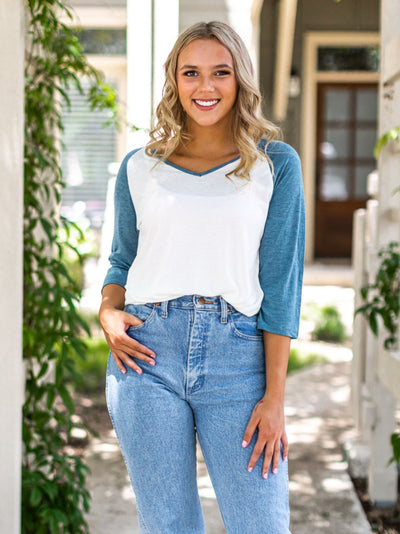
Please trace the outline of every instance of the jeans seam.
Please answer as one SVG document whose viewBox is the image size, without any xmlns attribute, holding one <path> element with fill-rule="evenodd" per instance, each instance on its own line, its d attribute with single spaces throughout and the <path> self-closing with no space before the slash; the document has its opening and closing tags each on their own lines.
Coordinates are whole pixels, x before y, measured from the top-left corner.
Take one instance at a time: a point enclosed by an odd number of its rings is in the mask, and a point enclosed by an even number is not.
<svg viewBox="0 0 400 534">
<path fill-rule="evenodd" d="M 141 524 L 144 529 L 144 534 L 151 534 L 151 532 L 148 528 L 145 521 L 143 516 L 137 503 L 136 501 L 136 506 L 138 515 L 140 519 Z"/>
</svg>

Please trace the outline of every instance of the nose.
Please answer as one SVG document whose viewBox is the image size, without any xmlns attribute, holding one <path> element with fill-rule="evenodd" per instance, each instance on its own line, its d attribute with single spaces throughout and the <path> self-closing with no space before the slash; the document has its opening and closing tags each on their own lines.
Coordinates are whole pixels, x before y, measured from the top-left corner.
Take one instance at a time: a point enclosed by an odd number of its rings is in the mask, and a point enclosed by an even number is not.
<svg viewBox="0 0 400 534">
<path fill-rule="evenodd" d="M 210 91 L 214 90 L 214 86 L 213 81 L 211 76 L 202 76 L 200 80 L 200 83 L 199 90 L 204 91 L 202 92 Z"/>
</svg>

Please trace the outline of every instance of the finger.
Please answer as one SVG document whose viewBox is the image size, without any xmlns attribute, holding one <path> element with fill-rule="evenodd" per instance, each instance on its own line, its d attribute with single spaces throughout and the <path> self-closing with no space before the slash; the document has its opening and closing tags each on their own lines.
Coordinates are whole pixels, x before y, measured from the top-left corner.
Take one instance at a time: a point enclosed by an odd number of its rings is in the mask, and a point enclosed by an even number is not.
<svg viewBox="0 0 400 534">
<path fill-rule="evenodd" d="M 126 368 L 127 365 L 129 367 L 140 375 L 141 373 L 142 375 L 142 369 L 137 365 L 133 359 L 132 359 L 122 351 L 119 351 L 115 353 L 115 354 L 114 358 L 117 364 L 117 365 L 124 375 L 127 371 Z"/>
<path fill-rule="evenodd" d="M 275 474 L 279 473 L 278 472 L 279 461 L 280 455 L 280 441 L 279 439 L 275 442 L 273 455 L 272 462 L 272 472 Z"/>
<path fill-rule="evenodd" d="M 155 367 L 155 356 L 153 357 L 147 356 L 140 352 L 131 350 L 129 354 L 123 351 L 117 351 L 119 352 L 118 356 L 124 363 L 136 371 L 141 368 L 137 364 L 133 359 L 134 358 L 138 359 L 151 365 Z"/>
<path fill-rule="evenodd" d="M 111 345 L 111 349 L 115 351 L 122 351 L 129 356 L 134 357 L 141 359 L 152 358 L 152 359 L 156 358 L 155 352 L 151 349 L 142 345 L 128 336 L 126 338 L 122 338 L 114 339 Z"/>
<path fill-rule="evenodd" d="M 252 415 L 247 426 L 243 437 L 242 446 L 245 447 L 249 444 L 257 427 L 258 423 L 258 422 L 257 418 L 253 415 Z"/>
<path fill-rule="evenodd" d="M 282 456 L 284 461 L 287 461 L 289 449 L 289 445 L 287 435 L 285 431 L 281 439 L 282 441 Z"/>
<path fill-rule="evenodd" d="M 124 374 L 126 374 L 127 371 L 124 365 L 120 359 L 116 354 L 114 351 L 111 351 L 112 356 L 119 370 Z"/>
<path fill-rule="evenodd" d="M 272 458 L 273 458 L 274 448 L 272 444 L 268 443 L 265 449 L 263 466 L 262 477 L 267 480 Z"/>
<path fill-rule="evenodd" d="M 134 351 L 130 356 L 134 358 L 138 359 L 147 363 L 153 366 L 155 365 L 155 356 L 153 357 L 147 356 L 140 352 Z"/>
<path fill-rule="evenodd" d="M 258 439 L 254 447 L 248 466 L 248 470 L 250 473 L 253 469 L 261 454 L 265 447 L 265 442 L 264 442 L 259 439 Z"/>
</svg>

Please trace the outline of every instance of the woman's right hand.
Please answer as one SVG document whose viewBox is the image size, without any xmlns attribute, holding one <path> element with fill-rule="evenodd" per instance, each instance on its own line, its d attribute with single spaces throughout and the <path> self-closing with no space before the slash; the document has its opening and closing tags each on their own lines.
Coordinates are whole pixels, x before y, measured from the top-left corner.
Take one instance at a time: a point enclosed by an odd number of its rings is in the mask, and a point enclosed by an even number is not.
<svg viewBox="0 0 400 534">
<path fill-rule="evenodd" d="M 130 337 L 126 332 L 131 325 L 136 326 L 144 322 L 137 317 L 111 305 L 102 303 L 99 313 L 100 323 L 112 355 L 118 367 L 122 373 L 126 373 L 126 366 L 130 367 L 139 374 L 142 374 L 142 370 L 136 363 L 133 358 L 147 362 L 151 365 L 155 365 L 155 353 L 150 349 Z"/>
</svg>

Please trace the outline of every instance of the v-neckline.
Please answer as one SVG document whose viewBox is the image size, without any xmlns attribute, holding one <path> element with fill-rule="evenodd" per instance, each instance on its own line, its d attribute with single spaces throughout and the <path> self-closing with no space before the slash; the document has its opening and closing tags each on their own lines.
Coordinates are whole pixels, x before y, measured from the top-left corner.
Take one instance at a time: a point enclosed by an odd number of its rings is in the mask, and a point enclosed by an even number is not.
<svg viewBox="0 0 400 534">
<path fill-rule="evenodd" d="M 183 172 L 196 176 L 200 176 L 200 177 L 211 173 L 224 167 L 240 159 L 240 155 L 226 162 L 207 170 L 200 173 L 193 171 L 192 171 L 181 166 L 171 162 L 167 160 L 163 160 L 164 163 Z"/>
</svg>

